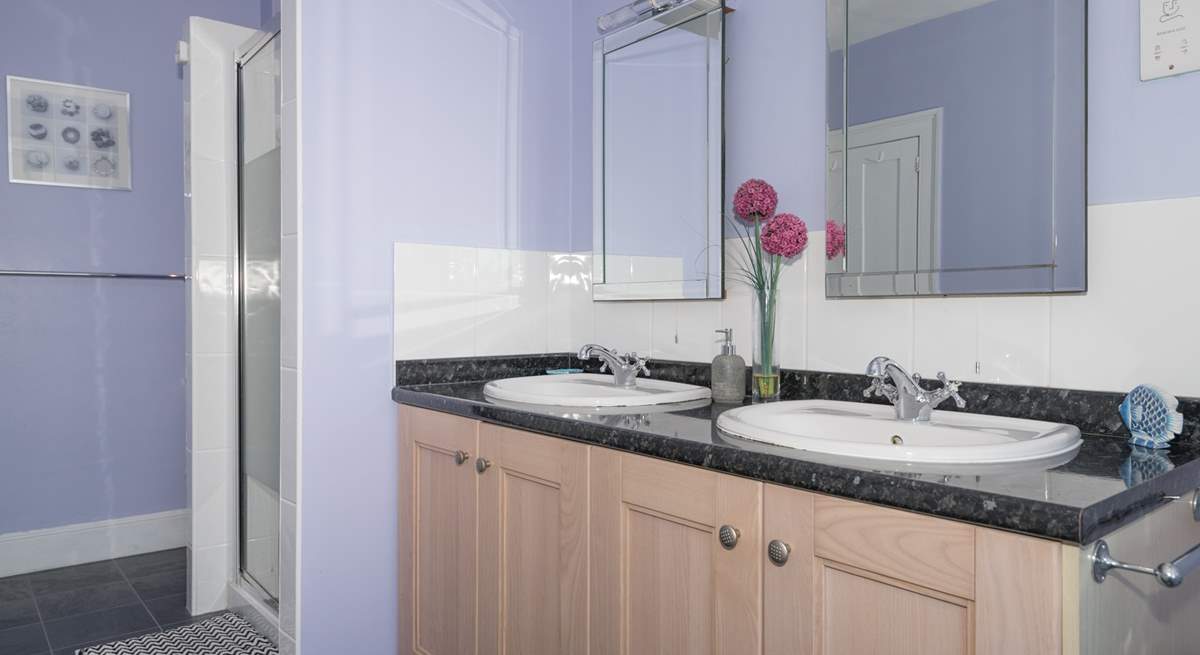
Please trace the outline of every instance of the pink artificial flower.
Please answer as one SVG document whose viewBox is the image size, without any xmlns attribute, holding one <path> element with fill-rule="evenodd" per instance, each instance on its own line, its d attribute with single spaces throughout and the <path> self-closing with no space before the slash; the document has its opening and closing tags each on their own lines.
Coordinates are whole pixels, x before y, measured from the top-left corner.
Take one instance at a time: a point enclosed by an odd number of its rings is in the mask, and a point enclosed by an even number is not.
<svg viewBox="0 0 1200 655">
<path fill-rule="evenodd" d="M 743 183 L 736 191 L 733 202 L 733 207 L 736 215 L 744 220 L 750 221 L 769 218 L 774 215 L 778 201 L 778 197 L 774 188 L 768 183 L 760 179 L 750 179 Z"/>
<path fill-rule="evenodd" d="M 791 258 L 800 254 L 807 244 L 808 237 L 806 223 L 794 215 L 785 213 L 776 216 L 768 222 L 762 232 L 762 247 L 768 254 L 781 256 L 785 258 Z"/>
<path fill-rule="evenodd" d="M 845 254 L 846 244 L 846 232 L 844 226 L 837 222 L 830 219 L 826 223 L 826 253 L 827 259 L 832 259 Z"/>
</svg>

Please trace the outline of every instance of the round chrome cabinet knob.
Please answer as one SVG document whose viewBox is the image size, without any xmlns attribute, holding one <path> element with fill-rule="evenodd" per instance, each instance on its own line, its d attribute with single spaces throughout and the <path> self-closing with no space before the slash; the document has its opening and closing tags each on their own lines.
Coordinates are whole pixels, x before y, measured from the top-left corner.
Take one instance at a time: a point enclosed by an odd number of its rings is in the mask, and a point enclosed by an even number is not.
<svg viewBox="0 0 1200 655">
<path fill-rule="evenodd" d="M 456 450 L 454 454 L 454 460 L 457 465 L 461 465 L 465 463 L 469 458 L 469 452 L 462 450 Z"/>
<path fill-rule="evenodd" d="M 484 457 L 477 458 L 475 467 L 477 472 L 480 474 L 484 473 L 491 465 L 491 462 Z"/>
<path fill-rule="evenodd" d="M 777 539 L 769 542 L 768 547 L 768 557 L 771 562 L 777 566 L 782 566 L 787 563 L 790 553 L 790 546 L 786 543 Z"/>
<path fill-rule="evenodd" d="M 736 528 L 730 525 L 722 525 L 719 530 L 718 535 L 721 545 L 727 550 L 732 550 L 738 543 L 740 536 L 740 531 Z"/>
</svg>

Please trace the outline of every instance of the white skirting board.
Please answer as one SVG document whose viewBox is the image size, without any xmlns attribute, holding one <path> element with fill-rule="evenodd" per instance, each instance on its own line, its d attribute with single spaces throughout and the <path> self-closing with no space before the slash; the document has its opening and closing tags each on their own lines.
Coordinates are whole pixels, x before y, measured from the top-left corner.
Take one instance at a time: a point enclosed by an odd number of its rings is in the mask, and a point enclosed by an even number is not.
<svg viewBox="0 0 1200 655">
<path fill-rule="evenodd" d="M 187 544 L 190 510 L 180 509 L 163 512 L 0 535 L 0 578 L 37 571 L 181 547 Z"/>
</svg>

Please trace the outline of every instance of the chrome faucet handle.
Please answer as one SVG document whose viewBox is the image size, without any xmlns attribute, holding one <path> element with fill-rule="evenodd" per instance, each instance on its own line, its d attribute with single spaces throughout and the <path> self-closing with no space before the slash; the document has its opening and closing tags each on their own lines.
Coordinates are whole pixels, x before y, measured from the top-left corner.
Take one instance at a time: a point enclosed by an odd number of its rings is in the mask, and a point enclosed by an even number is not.
<svg viewBox="0 0 1200 655">
<path fill-rule="evenodd" d="M 881 377 L 873 377 L 870 386 L 862 392 L 865 399 L 874 396 L 883 397 L 894 403 L 896 401 L 898 392 L 895 386 L 887 382 Z"/>
<path fill-rule="evenodd" d="M 625 355 L 625 360 L 630 368 L 636 373 L 640 373 L 647 377 L 652 376 L 647 366 L 649 359 L 648 357 L 641 357 L 635 352 L 630 352 Z"/>
<path fill-rule="evenodd" d="M 598 372 L 605 373 L 610 371 L 608 362 L 603 360 L 600 367 Z"/>
<path fill-rule="evenodd" d="M 965 408 L 967 404 L 966 400 L 957 392 L 963 383 L 960 381 L 955 381 L 947 380 L 944 372 L 939 374 L 939 378 L 943 383 L 945 389 L 947 390 L 949 397 L 953 399 L 957 407 L 961 409 Z"/>
<path fill-rule="evenodd" d="M 958 391 L 961 386 L 961 381 L 957 381 L 949 380 L 944 372 L 939 372 L 937 378 L 942 385 L 941 389 L 930 392 L 930 401 L 931 406 L 935 406 L 947 399 L 953 399 L 956 405 L 960 409 L 966 408 L 967 404 Z"/>
</svg>

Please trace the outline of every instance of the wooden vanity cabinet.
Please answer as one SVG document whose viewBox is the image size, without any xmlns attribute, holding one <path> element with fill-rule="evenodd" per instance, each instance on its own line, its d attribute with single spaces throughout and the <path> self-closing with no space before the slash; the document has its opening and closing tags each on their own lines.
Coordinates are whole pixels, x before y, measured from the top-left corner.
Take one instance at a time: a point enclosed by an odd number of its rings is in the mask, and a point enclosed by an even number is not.
<svg viewBox="0 0 1200 655">
<path fill-rule="evenodd" d="M 587 621 L 588 447 L 569 441 L 535 435 L 422 409 L 403 407 L 400 414 L 402 498 L 400 504 L 402 613 L 400 622 L 403 651 L 426 655 L 587 653 Z"/>
<path fill-rule="evenodd" d="M 1056 542 L 765 484 L 764 541 L 780 540 L 790 545 L 788 561 L 781 565 L 769 562 L 764 571 L 764 654 L 856 655 L 860 654 L 919 655 L 1000 654 L 1057 655 L 1063 652 L 1061 545 Z M 809 589 L 810 594 L 795 594 L 796 589 Z"/>
<path fill-rule="evenodd" d="M 593 448 L 591 454 L 591 653 L 685 655 L 761 653 L 762 483 L 640 456 Z"/>
<path fill-rule="evenodd" d="M 476 653 L 476 598 L 479 567 L 477 560 L 478 477 L 472 465 L 478 450 L 477 423 L 445 414 L 403 407 L 400 413 L 401 458 L 399 472 L 402 488 L 399 505 L 400 537 L 401 599 L 407 605 L 399 618 L 403 652 L 431 655 L 460 655 Z"/>
<path fill-rule="evenodd" d="M 485 464 L 479 476 L 479 581 L 478 654 L 587 653 L 588 561 L 588 447 L 577 443 L 480 423 L 479 432 L 479 454 Z"/>
<path fill-rule="evenodd" d="M 421 409 L 401 407 L 401 637 L 405 652 L 433 655 L 506 654 L 867 655 L 1057 655 L 1063 652 L 1063 548 L 1059 543 L 797 490 L 655 459 L 501 427 Z"/>
</svg>

